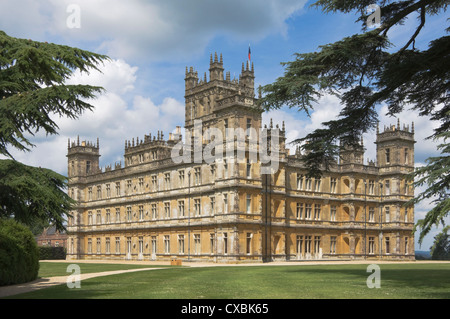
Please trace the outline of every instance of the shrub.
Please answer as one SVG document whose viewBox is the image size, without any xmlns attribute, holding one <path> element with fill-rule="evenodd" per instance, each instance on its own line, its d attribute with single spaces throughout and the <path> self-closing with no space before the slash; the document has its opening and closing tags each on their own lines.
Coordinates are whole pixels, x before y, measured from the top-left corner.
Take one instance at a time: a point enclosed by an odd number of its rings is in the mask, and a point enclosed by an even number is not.
<svg viewBox="0 0 450 319">
<path fill-rule="evenodd" d="M 39 268 L 39 251 L 32 232 L 25 226 L 11 219 L 0 219 L 0 286 L 27 282 L 37 279 Z"/>
<path fill-rule="evenodd" d="M 43 260 L 66 259 L 66 248 L 62 247 L 61 247 L 39 246 L 39 260 Z"/>
</svg>

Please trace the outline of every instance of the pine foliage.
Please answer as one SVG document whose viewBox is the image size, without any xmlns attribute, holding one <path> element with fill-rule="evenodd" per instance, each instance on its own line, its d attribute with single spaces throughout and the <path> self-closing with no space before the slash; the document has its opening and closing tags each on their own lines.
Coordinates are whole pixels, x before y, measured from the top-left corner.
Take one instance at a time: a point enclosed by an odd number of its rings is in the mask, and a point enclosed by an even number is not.
<svg viewBox="0 0 450 319">
<path fill-rule="evenodd" d="M 98 70 L 101 62 L 108 59 L 106 56 L 67 46 L 10 37 L 4 32 L 0 30 L 0 154 L 8 158 L 0 161 L 0 217 L 13 217 L 25 223 L 29 222 L 36 217 L 55 224 L 59 230 L 63 229 L 64 216 L 72 206 L 73 202 L 65 192 L 67 178 L 50 170 L 28 166 L 14 160 L 9 150 L 13 148 L 23 151 L 30 151 L 34 145 L 28 138 L 43 130 L 47 135 L 58 134 L 58 127 L 51 115 L 76 119 L 85 111 L 92 110 L 93 106 L 85 101 L 94 97 L 104 90 L 100 87 L 85 85 L 69 85 L 65 83 L 76 69 L 87 73 L 90 69 Z"/>
</svg>

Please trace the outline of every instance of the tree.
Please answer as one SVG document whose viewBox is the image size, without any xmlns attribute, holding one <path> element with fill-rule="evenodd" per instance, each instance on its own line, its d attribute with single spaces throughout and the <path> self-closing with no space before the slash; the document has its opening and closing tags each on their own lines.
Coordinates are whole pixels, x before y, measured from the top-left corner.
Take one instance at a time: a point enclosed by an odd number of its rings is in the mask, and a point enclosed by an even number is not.
<svg viewBox="0 0 450 319">
<path fill-rule="evenodd" d="M 449 226 L 446 226 L 443 231 L 436 236 L 433 245 L 430 249 L 431 255 L 433 260 L 450 260 L 450 237 L 447 233 Z"/>
<path fill-rule="evenodd" d="M 341 145 L 360 147 L 358 143 L 362 134 L 375 129 L 378 122 L 377 107 L 384 104 L 388 106 L 388 115 L 396 115 L 408 107 L 419 115 L 428 117 L 440 124 L 428 138 L 440 141 L 441 156 L 428 159 L 427 165 L 419 169 L 410 177 L 418 179 L 416 186 L 428 184 L 428 189 L 411 202 L 416 203 L 426 198 L 433 198 L 436 205 L 416 227 L 421 229 L 419 241 L 421 242 L 431 226 L 440 224 L 448 214 L 450 205 L 449 193 L 450 177 L 450 147 L 448 143 L 450 124 L 449 82 L 450 74 L 450 36 L 443 36 L 430 41 L 427 49 L 421 50 L 415 46 L 415 40 L 422 30 L 429 16 L 443 14 L 449 4 L 450 0 L 377 0 L 318 0 L 312 6 L 321 8 L 325 12 L 360 12 L 357 22 L 362 23 L 362 33 L 346 37 L 339 41 L 322 46 L 318 52 L 296 54 L 294 61 L 282 63 L 285 67 L 285 74 L 273 83 L 262 87 L 264 95 L 259 102 L 260 106 L 266 110 L 276 109 L 285 106 L 298 108 L 308 113 L 322 95 L 330 94 L 338 96 L 343 106 L 337 119 L 323 123 L 324 128 L 317 129 L 303 138 L 293 142 L 302 143 L 301 148 L 305 151 L 304 162 L 311 176 L 320 176 L 323 169 L 328 170 L 338 156 Z M 410 31 L 410 37 L 399 47 L 394 48 L 389 40 L 388 33 L 393 27 L 400 27 L 412 15 L 418 15 L 419 21 L 416 29 Z M 379 27 L 369 31 L 367 23 L 368 16 L 367 7 L 373 4 L 378 5 L 381 11 Z"/>
<path fill-rule="evenodd" d="M 75 119 L 85 111 L 94 109 L 92 105 L 83 100 L 95 97 L 104 88 L 86 85 L 66 85 L 65 82 L 76 69 L 86 73 L 91 69 L 97 70 L 100 63 L 108 59 L 107 56 L 67 46 L 14 38 L 0 30 L 0 152 L 6 159 L 0 160 L 0 217 L 12 217 L 21 222 L 29 225 L 32 221 L 39 220 L 55 224 L 58 230 L 64 230 L 64 218 L 75 202 L 66 194 L 67 181 L 66 177 L 45 168 L 28 166 L 16 161 L 9 151 L 10 147 L 27 152 L 34 146 L 26 135 L 34 136 L 41 129 L 48 135 L 58 134 L 58 126 L 50 116 L 52 114 Z"/>
</svg>

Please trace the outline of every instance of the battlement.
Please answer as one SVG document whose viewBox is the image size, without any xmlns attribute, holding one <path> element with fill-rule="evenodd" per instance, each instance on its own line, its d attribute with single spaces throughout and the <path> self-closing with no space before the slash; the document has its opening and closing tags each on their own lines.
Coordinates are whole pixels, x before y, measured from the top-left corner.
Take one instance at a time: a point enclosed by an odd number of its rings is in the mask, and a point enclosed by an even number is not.
<svg viewBox="0 0 450 319">
<path fill-rule="evenodd" d="M 399 118 L 397 121 L 397 125 L 394 125 L 384 126 L 384 130 L 380 133 L 379 126 L 377 126 L 377 138 L 375 143 L 383 142 L 386 141 L 399 138 L 400 137 L 404 139 L 413 141 L 414 139 L 414 122 L 412 122 L 411 127 L 410 129 L 410 126 L 405 124 L 401 127 L 400 122 Z"/>
<path fill-rule="evenodd" d="M 70 141 L 70 137 L 68 140 L 68 155 L 73 155 L 77 153 L 82 153 L 99 155 L 99 138 L 97 138 L 97 141 L 95 145 L 93 142 L 87 141 L 82 141 L 80 142 L 79 136 L 78 136 L 76 141 Z"/>
<path fill-rule="evenodd" d="M 171 147 L 180 141 L 182 137 L 181 132 L 181 127 L 177 125 L 175 133 L 169 133 L 169 139 L 164 141 L 164 135 L 163 131 L 158 131 L 156 136 L 151 136 L 153 134 L 145 135 L 143 140 L 138 138 L 137 136 L 136 141 L 133 137 L 131 140 L 125 140 L 125 154 L 127 155 L 145 150 L 152 148 L 161 147 Z"/>
</svg>

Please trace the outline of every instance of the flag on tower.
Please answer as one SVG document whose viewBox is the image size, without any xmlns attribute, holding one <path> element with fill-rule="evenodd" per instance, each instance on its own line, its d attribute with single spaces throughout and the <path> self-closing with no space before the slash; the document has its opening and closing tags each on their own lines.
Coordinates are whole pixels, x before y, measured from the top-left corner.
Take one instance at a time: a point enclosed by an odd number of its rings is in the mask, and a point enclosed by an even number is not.
<svg viewBox="0 0 450 319">
<path fill-rule="evenodd" d="M 250 45 L 249 43 L 248 56 L 249 62 L 251 59 L 251 52 Z"/>
</svg>

